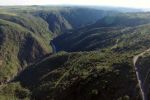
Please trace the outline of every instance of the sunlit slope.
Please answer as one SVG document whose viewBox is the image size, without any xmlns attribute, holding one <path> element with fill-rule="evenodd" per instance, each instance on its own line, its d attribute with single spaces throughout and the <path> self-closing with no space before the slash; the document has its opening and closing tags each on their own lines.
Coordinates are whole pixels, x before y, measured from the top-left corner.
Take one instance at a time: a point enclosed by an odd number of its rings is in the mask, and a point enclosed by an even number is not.
<svg viewBox="0 0 150 100">
<path fill-rule="evenodd" d="M 1 82 L 4 81 L 9 80 L 9 78 L 16 74 L 20 68 L 27 64 L 28 64 L 36 59 L 45 55 L 51 52 L 51 49 L 49 45 L 49 41 L 44 38 L 39 34 L 41 33 L 35 33 L 20 25 L 13 22 L 8 21 L 1 19 L 0 20 L 0 39 L 1 43 L 0 48 L 1 67 L 0 71 L 1 77 Z"/>
</svg>

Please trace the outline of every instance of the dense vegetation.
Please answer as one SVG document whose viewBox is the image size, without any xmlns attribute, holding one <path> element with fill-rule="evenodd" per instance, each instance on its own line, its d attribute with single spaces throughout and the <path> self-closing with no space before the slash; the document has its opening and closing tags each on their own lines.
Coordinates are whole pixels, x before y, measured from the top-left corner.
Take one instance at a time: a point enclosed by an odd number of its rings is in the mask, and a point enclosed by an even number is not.
<svg viewBox="0 0 150 100">
<path fill-rule="evenodd" d="M 149 29 L 150 24 L 149 13 L 144 14 L 142 13 L 140 14 L 121 14 L 111 17 L 113 16 L 108 17 L 108 16 L 98 21 L 94 24 L 90 25 L 86 27 L 80 28 L 80 29 L 67 32 L 59 36 L 52 41 L 53 43 L 56 47 L 56 51 L 62 51 L 60 50 L 71 51 L 89 51 L 98 49 L 103 48 L 116 48 L 116 50 L 123 50 L 123 51 L 131 49 L 129 50 L 133 50 L 140 49 L 147 47 L 149 47 L 149 41 L 150 43 L 149 35 L 150 27 Z"/>
<path fill-rule="evenodd" d="M 135 100 L 140 100 L 139 92 L 138 91 L 137 82 L 132 65 L 132 61 L 130 60 L 133 56 L 126 54 L 120 54 L 112 52 L 108 50 L 104 50 L 100 51 L 92 52 L 68 53 L 60 53 L 46 58 L 39 63 L 38 64 L 34 64 L 22 72 L 18 78 L 23 85 L 24 86 L 29 88 L 32 92 L 31 98 L 33 99 L 40 100 L 45 99 L 43 100 L 48 100 L 52 99 L 57 100 L 93 100 L 91 99 L 98 100 L 100 99 L 105 100 L 125 100 L 122 98 L 127 98 L 127 100 L 131 99 L 132 100 L 137 99 Z M 129 59 L 129 61 L 127 60 L 125 59 Z"/>
<path fill-rule="evenodd" d="M 84 19 L 85 21 L 78 23 L 79 27 L 80 26 L 84 24 L 91 23 L 95 21 L 99 18 L 99 14 L 100 15 L 104 16 L 105 15 L 100 13 L 103 11 L 92 10 L 88 11 L 87 10 L 83 8 L 84 9 L 80 11 L 77 9 L 73 10 L 72 8 L 62 8 L 64 9 L 48 8 L 47 9 L 40 7 L 44 10 L 34 10 L 34 7 L 30 7 L 29 6 L 30 10 L 24 6 L 23 9 L 19 9 L 16 7 L 2 7 L 0 10 L 1 10 L 0 15 L 0 48 L 0 56 L 1 62 L 0 66 L 3 66 L 0 70 L 0 75 L 3 77 L 0 77 L 0 81 L 2 82 L 9 81 L 11 77 L 9 76 L 14 76 L 19 71 L 30 64 L 42 58 L 48 54 L 53 52 L 52 51 L 50 44 L 50 40 L 55 36 L 57 36 L 57 34 L 61 33 L 69 29 L 76 28 L 77 28 L 77 24 L 76 26 L 71 21 L 73 18 L 75 22 L 81 16 L 80 20 Z M 90 21 L 89 18 L 85 19 L 81 17 L 82 15 L 86 16 L 89 13 L 94 13 L 89 16 L 93 18 Z M 76 18 L 75 17 L 76 15 L 80 16 Z M 97 15 L 94 14 L 96 13 Z"/>
<path fill-rule="evenodd" d="M 30 30 L 25 27 L 21 26 L 21 25 L 14 22 L 9 21 L 9 18 L 8 20 L 4 19 L 0 19 L 0 32 L 1 42 L 0 49 L 1 67 L 0 72 L 1 78 L 0 76 L 0 81 L 7 81 L 11 80 L 9 78 L 17 73 L 17 70 L 20 70 L 21 66 L 25 66 L 30 63 L 34 60 L 47 54 L 51 51 L 51 47 L 50 49 L 49 44 L 50 37 L 46 36 L 46 35 L 50 34 L 49 31 L 40 34 L 40 32 L 38 31 L 39 33 L 30 31 Z M 42 30 L 46 31 L 47 27 L 46 29 L 42 28 Z M 35 28 L 37 28 L 36 30 L 39 28 L 37 27 Z M 40 21 L 37 22 L 40 23 Z M 29 24 L 28 27 L 30 27 Z M 44 37 L 45 34 L 46 37 Z M 21 21 L 20 19 L 19 21 Z"/>
<path fill-rule="evenodd" d="M 141 95 L 138 82 L 132 60 L 134 56 L 144 51 L 150 47 L 150 13 L 146 12 L 145 13 L 141 12 L 135 13 L 136 12 L 125 13 L 121 11 L 99 9 L 74 7 L 55 7 L 35 6 L 27 7 L 25 6 L 18 9 L 18 7 L 1 7 L 0 10 L 0 99 L 5 100 L 30 100 L 28 99 L 35 100 L 141 100 Z M 149 55 L 146 53 L 139 59 L 138 64 L 141 68 L 140 74 L 143 79 L 148 76 L 144 73 L 149 71 L 148 65 Z M 149 82 L 147 79 L 146 83 L 146 87 L 149 87 Z M 149 88 L 145 91 L 149 96 Z M 65 52 L 58 52 L 63 51 Z"/>
</svg>

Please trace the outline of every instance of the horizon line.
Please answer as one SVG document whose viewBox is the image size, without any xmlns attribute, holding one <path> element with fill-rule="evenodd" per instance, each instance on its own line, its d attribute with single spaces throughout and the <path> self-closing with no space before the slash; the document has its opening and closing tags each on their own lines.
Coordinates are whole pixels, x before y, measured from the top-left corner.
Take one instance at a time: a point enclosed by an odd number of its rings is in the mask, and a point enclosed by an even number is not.
<svg viewBox="0 0 150 100">
<path fill-rule="evenodd" d="M 9 4 L 11 5 L 0 5 L 0 7 L 12 7 L 19 6 L 17 7 L 22 6 L 71 6 L 84 7 L 107 7 L 120 8 L 124 8 L 137 9 L 150 9 L 150 6 L 149 8 L 135 7 L 119 6 L 109 5 L 87 5 L 73 4 L 11 4 L 13 5 Z"/>
</svg>

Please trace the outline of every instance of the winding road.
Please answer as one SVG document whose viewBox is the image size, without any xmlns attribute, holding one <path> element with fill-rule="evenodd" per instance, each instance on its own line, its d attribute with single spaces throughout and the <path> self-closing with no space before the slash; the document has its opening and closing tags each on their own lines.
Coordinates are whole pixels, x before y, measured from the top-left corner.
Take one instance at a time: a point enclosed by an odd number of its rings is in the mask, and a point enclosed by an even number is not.
<svg viewBox="0 0 150 100">
<path fill-rule="evenodd" d="M 52 53 L 55 54 L 56 52 L 56 47 L 53 43 L 52 41 L 50 44 L 52 47 Z"/>
<path fill-rule="evenodd" d="M 133 57 L 133 63 L 135 68 L 137 79 L 139 84 L 140 92 L 141 90 L 142 100 L 147 100 L 147 97 L 145 96 L 146 94 L 143 87 L 144 87 L 144 84 L 142 84 L 146 82 L 144 82 L 142 83 L 141 79 L 139 73 L 140 75 L 138 68 L 137 62 L 139 58 L 140 57 L 144 55 L 145 53 L 150 51 L 150 49 L 147 49 L 147 50 Z M 146 80 L 146 79 L 147 78 L 143 79 Z M 147 72 L 147 74 L 146 77 L 148 74 Z"/>
</svg>

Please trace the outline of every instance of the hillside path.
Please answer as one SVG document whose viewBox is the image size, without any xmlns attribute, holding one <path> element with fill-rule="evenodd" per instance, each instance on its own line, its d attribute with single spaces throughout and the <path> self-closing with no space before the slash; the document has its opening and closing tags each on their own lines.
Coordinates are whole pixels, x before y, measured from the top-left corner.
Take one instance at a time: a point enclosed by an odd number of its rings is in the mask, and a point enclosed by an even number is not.
<svg viewBox="0 0 150 100">
<path fill-rule="evenodd" d="M 150 49 L 148 49 L 143 52 L 133 57 L 133 62 L 136 73 L 137 78 L 139 86 L 141 92 L 142 98 L 142 100 L 147 100 L 145 95 L 144 88 L 143 89 L 144 85 L 143 87 L 144 83 L 143 85 L 139 74 L 139 70 L 137 64 L 137 60 L 138 62 L 139 57 L 143 56 L 145 53 L 150 51 Z"/>
</svg>

